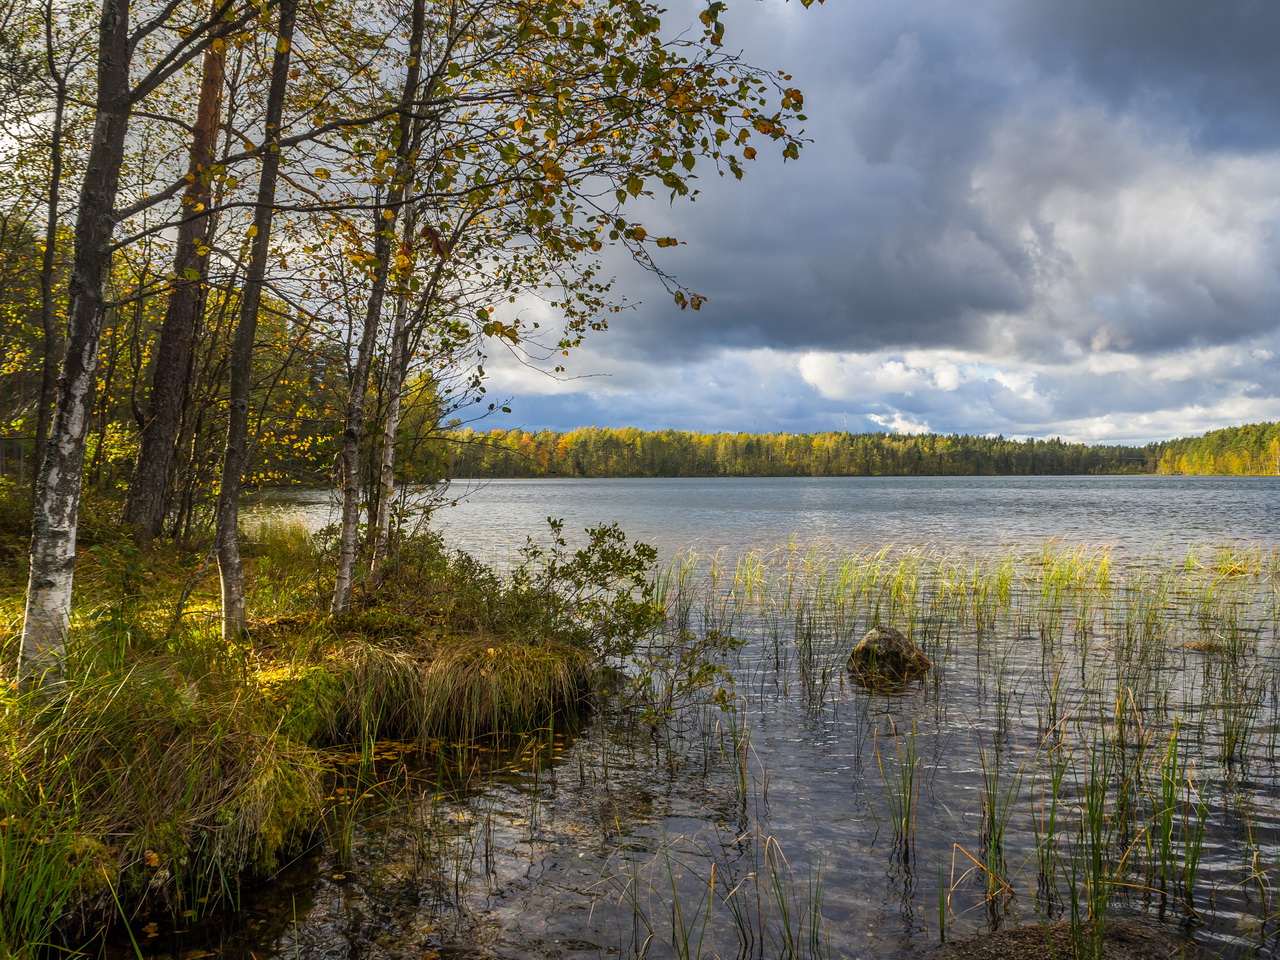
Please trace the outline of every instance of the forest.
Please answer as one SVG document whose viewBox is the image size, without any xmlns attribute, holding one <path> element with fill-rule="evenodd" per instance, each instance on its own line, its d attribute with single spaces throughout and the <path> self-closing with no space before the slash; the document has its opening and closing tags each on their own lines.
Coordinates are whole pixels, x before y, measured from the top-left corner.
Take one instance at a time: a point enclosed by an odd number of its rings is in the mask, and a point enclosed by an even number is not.
<svg viewBox="0 0 1280 960">
<path fill-rule="evenodd" d="M 1090 445 L 1051 440 L 951 435 L 852 434 L 845 432 L 801 434 L 702 433 L 668 430 L 651 433 L 632 428 L 618 430 L 590 427 L 563 433 L 522 431 L 454 432 L 435 445 L 433 463 L 446 463 L 449 475 L 474 478 L 562 477 L 646 477 L 1046 475 L 1153 473 L 1161 456 L 1161 446 Z"/>
<path fill-rule="evenodd" d="M 1200 437 L 1172 440 L 1162 445 L 1156 472 L 1163 474 L 1212 475 L 1280 475 L 1280 424 L 1269 422 L 1231 427 L 1210 431 Z"/>
</svg>

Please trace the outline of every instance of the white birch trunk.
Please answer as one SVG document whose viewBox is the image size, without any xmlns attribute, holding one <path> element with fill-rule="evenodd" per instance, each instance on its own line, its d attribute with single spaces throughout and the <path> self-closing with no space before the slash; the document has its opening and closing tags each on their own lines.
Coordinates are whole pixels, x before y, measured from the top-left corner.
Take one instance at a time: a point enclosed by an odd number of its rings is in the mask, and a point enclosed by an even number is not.
<svg viewBox="0 0 1280 960">
<path fill-rule="evenodd" d="M 34 498 L 29 576 L 17 672 L 21 683 L 55 680 L 61 675 L 69 626 L 85 448 L 111 260 L 111 242 L 116 220 L 114 211 L 130 107 L 128 83 L 129 47 L 129 0 L 104 0 L 98 30 L 96 117 L 79 200 L 73 267 L 70 279 L 66 351 L 60 368 L 55 409 Z"/>
<path fill-rule="evenodd" d="M 389 394 L 383 430 L 379 480 L 380 490 L 374 536 L 374 546 L 370 569 L 370 578 L 376 584 L 384 575 L 392 542 L 391 529 L 391 512 L 395 489 L 396 446 L 401 413 L 408 352 L 407 296 L 403 294 L 397 298 L 393 327 L 391 355 L 388 364 L 387 382 Z M 412 221 L 405 232 L 412 233 Z"/>
<path fill-rule="evenodd" d="M 391 244 L 387 235 L 394 231 L 395 220 L 385 221 L 379 208 L 375 213 L 375 236 L 374 255 L 378 261 L 373 278 L 354 369 L 351 378 L 343 442 L 339 457 L 342 498 L 342 508 L 335 586 L 331 610 L 332 616 L 341 616 L 349 611 L 355 581 L 356 563 L 359 545 L 358 530 L 360 507 L 359 453 L 363 433 L 369 374 L 377 332 L 381 322 L 382 304 L 386 283 Z"/>
<path fill-rule="evenodd" d="M 372 354 L 382 314 L 382 305 L 389 276 L 393 245 L 410 171 L 412 117 L 403 110 L 398 117 L 398 128 L 396 176 L 388 193 L 386 207 L 374 210 L 375 243 L 373 251 L 376 261 L 355 368 L 352 375 L 344 435 L 340 458 L 343 508 L 334 594 L 331 609 L 333 617 L 349 612 L 355 580 L 356 561 L 359 547 L 358 527 L 360 503 L 359 450 L 364 428 L 365 407 Z M 402 100 L 407 104 L 417 96 L 421 74 L 421 52 L 425 29 L 424 1 L 414 0 L 410 38 L 411 57 L 406 71 Z M 388 378 L 392 398 L 399 394 L 393 378 Z"/>
</svg>

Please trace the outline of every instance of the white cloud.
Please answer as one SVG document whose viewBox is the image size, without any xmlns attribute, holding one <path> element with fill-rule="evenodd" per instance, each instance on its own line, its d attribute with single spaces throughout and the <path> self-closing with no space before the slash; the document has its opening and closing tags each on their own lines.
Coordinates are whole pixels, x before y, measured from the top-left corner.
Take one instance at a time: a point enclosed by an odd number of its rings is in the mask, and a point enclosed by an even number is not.
<svg viewBox="0 0 1280 960">
<path fill-rule="evenodd" d="M 891 433 L 904 434 L 916 434 L 929 433 L 930 429 L 927 422 L 915 420 L 901 413 L 896 413 L 891 415 L 868 414 L 868 418 Z"/>
</svg>

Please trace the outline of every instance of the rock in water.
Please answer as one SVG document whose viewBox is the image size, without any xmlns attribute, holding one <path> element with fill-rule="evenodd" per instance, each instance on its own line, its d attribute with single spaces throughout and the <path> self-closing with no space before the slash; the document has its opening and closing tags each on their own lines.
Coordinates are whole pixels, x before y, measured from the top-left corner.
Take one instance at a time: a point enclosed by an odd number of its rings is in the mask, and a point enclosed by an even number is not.
<svg viewBox="0 0 1280 960">
<path fill-rule="evenodd" d="M 1068 921 L 1044 925 L 1032 925 L 1004 930 L 948 943 L 922 956 L 934 960 L 1064 960 L 1079 956 L 1097 956 L 1102 960 L 1199 960 L 1208 954 L 1186 939 L 1181 931 L 1126 919 L 1106 920 L 1103 931 L 1095 931 L 1091 920 L 1073 931 Z"/>
<path fill-rule="evenodd" d="M 850 654 L 846 667 L 859 682 L 870 685 L 882 682 L 896 682 L 911 679 L 928 670 L 932 663 L 921 649 L 896 628 L 877 625 L 867 632 Z"/>
</svg>

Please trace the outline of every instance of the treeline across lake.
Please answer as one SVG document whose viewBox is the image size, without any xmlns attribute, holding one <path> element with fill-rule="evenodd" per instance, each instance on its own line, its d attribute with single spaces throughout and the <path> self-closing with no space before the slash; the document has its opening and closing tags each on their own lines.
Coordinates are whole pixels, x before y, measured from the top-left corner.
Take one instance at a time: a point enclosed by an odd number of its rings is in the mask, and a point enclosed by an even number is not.
<svg viewBox="0 0 1280 960">
<path fill-rule="evenodd" d="M 459 431 L 449 436 L 449 473 L 464 478 L 843 476 L 986 475 L 1044 475 L 1154 473 L 1160 462 L 1164 446 L 1089 445 L 1050 440 L 954 435 L 824 432 L 803 434 L 702 433 L 671 430 L 648 432 L 633 428 L 614 429 L 589 427 L 564 433 L 520 430 Z"/>
<path fill-rule="evenodd" d="M 1158 472 L 1163 474 L 1212 475 L 1280 475 L 1280 423 L 1269 422 L 1232 427 L 1211 431 L 1200 437 L 1173 440 L 1164 444 L 1158 465 Z"/>
</svg>

